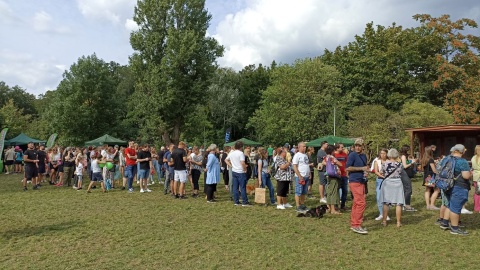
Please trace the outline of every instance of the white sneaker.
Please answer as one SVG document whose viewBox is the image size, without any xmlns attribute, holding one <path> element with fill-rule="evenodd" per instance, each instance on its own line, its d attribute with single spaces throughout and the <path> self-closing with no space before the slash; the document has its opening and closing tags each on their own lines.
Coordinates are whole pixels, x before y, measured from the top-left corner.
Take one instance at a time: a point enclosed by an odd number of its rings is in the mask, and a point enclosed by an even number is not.
<svg viewBox="0 0 480 270">
<path fill-rule="evenodd" d="M 151 192 L 153 191 L 147 188 L 145 191 L 147 192 Z"/>
<path fill-rule="evenodd" d="M 288 203 L 287 202 L 284 206 L 283 204 L 284 208 L 292 208 L 293 206 Z"/>
<path fill-rule="evenodd" d="M 387 221 L 390 221 L 391 220 L 389 216 L 387 216 Z"/>
<path fill-rule="evenodd" d="M 140 193 L 144 193 L 145 191 L 146 190 L 142 189 L 141 188 Z"/>
<path fill-rule="evenodd" d="M 321 198 L 320 201 L 320 203 L 325 203 L 326 204 L 327 203 L 326 198 Z"/>
<path fill-rule="evenodd" d="M 141 182 L 137 181 L 136 180 L 137 184 L 141 184 L 139 183 Z"/>
<path fill-rule="evenodd" d="M 277 209 L 285 210 L 286 209 L 284 205 L 283 204 L 279 204 L 278 206 L 277 204 Z"/>
<path fill-rule="evenodd" d="M 469 209 L 462 208 L 461 213 L 462 214 L 473 214 L 473 212 L 468 210 Z"/>
<path fill-rule="evenodd" d="M 376 218 L 374 219 L 377 221 L 379 221 L 383 219 L 383 217 L 384 216 L 380 215 Z"/>
</svg>

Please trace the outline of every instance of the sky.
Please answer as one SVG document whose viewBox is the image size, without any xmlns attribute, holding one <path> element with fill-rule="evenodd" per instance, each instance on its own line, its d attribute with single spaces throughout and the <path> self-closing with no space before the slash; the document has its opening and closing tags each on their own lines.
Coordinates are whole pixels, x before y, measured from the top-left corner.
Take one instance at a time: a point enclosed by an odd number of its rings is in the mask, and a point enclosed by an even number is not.
<svg viewBox="0 0 480 270">
<path fill-rule="evenodd" d="M 388 26 L 394 22 L 405 27 L 413 27 L 419 24 L 411 17 L 416 14 L 430 14 L 435 17 L 445 14 L 451 15 L 451 19 L 470 18 L 480 23 L 480 0 L 303 0 L 206 0 L 206 7 L 213 17 L 207 34 L 216 38 L 225 48 L 224 56 L 217 61 L 221 67 L 231 67 L 238 70 L 249 64 L 269 64 L 274 60 L 278 63 L 291 63 L 296 59 L 321 55 L 324 49 L 333 49 L 339 45 L 344 45 L 353 40 L 356 34 L 361 35 L 367 23 L 372 22 L 376 25 Z M 62 79 L 62 74 L 81 57 L 95 54 L 107 62 L 114 61 L 124 65 L 128 65 L 128 56 L 134 53 L 129 43 L 129 36 L 136 26 L 132 19 L 136 0 L 0 0 L 0 80 L 11 86 L 18 85 L 30 93 L 37 95 L 56 88 Z M 479 35 L 479 29 L 475 29 L 472 33 Z"/>
</svg>

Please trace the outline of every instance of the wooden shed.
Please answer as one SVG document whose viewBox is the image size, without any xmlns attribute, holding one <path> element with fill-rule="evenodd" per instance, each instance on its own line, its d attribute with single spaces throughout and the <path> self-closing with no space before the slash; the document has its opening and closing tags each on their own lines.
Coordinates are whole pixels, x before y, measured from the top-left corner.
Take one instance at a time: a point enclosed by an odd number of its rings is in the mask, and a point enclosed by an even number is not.
<svg viewBox="0 0 480 270">
<path fill-rule="evenodd" d="M 436 156 L 447 155 L 450 153 L 450 149 L 456 144 L 463 144 L 467 150 L 464 156 L 467 160 L 470 160 L 474 154 L 474 149 L 476 145 L 480 145 L 480 125 L 444 125 L 442 126 L 435 126 L 419 128 L 406 129 L 406 131 L 410 133 L 410 145 L 411 149 L 410 153 L 414 153 L 414 148 L 415 138 L 418 138 L 420 156 L 422 156 L 426 146 L 432 145 L 436 145 L 437 148 L 434 154 Z"/>
</svg>

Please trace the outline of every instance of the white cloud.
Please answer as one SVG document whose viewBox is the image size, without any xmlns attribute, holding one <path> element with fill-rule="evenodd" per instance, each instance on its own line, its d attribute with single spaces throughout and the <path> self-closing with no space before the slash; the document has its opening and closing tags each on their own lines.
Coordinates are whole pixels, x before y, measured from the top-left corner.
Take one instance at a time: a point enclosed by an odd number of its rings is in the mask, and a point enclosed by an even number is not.
<svg viewBox="0 0 480 270">
<path fill-rule="evenodd" d="M 135 31 L 139 28 L 137 23 L 132 19 L 126 19 L 125 26 L 126 30 L 129 32 Z"/>
<path fill-rule="evenodd" d="M 366 24 L 372 21 L 376 24 L 387 26 L 394 22 L 405 27 L 409 27 L 417 24 L 411 17 L 417 13 L 427 13 L 437 16 L 444 14 L 452 14 L 452 18 L 458 19 L 467 16 L 478 21 L 479 16 L 478 7 L 472 15 L 472 7 L 475 1 L 469 0 L 466 6 L 460 7 L 449 1 L 440 1 L 428 0 L 422 1 L 358 0 L 345 0 L 329 1 L 307 0 L 298 1 L 284 0 L 247 0 L 244 7 L 240 10 L 224 16 L 219 22 L 213 35 L 226 48 L 224 56 L 219 61 L 220 65 L 240 69 L 247 65 L 261 63 L 269 65 L 273 60 L 278 62 L 289 63 L 298 58 L 311 57 L 322 54 L 324 49 L 333 49 L 339 45 L 344 45 L 353 39 L 356 34 L 362 34 Z"/>
<path fill-rule="evenodd" d="M 9 24 L 16 21 L 18 18 L 8 4 L 4 1 L 0 0 L 0 22 Z"/>
<path fill-rule="evenodd" d="M 33 29 L 39 32 L 47 32 L 61 34 L 66 34 L 70 32 L 70 31 L 69 27 L 65 26 L 57 26 L 53 23 L 53 19 L 51 15 L 48 13 L 44 11 L 39 11 L 41 12 L 36 12 L 32 20 Z"/>
<path fill-rule="evenodd" d="M 50 59 L 39 59 L 39 58 L 27 53 L 20 53 L 13 51 L 2 49 L 0 52 L 0 78 L 7 78 L 4 80 L 6 84 L 11 86 L 18 85 L 33 94 L 37 95 L 56 88 L 61 80 L 64 69 L 61 70 L 60 67 L 65 67 L 65 65 L 58 64 L 54 64 L 54 60 Z"/>
<path fill-rule="evenodd" d="M 136 4 L 136 0 L 77 0 L 77 5 L 80 11 L 85 17 L 92 18 L 98 20 L 105 20 L 117 25 L 124 21 L 127 18 L 131 18 L 133 15 L 133 9 Z"/>
</svg>

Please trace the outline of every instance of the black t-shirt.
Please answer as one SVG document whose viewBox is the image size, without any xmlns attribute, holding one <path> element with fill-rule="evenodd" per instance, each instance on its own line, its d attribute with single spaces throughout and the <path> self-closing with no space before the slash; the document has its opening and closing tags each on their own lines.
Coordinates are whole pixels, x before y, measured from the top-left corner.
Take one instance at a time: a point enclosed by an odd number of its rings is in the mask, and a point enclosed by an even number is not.
<svg viewBox="0 0 480 270">
<path fill-rule="evenodd" d="M 163 164 L 164 162 L 163 163 L 163 158 L 165 154 L 165 151 L 159 151 L 158 154 L 158 158 L 159 164 Z"/>
<path fill-rule="evenodd" d="M 46 156 L 46 152 L 41 150 L 37 151 L 37 152 L 39 163 L 37 164 L 41 165 L 45 165 Z"/>
<path fill-rule="evenodd" d="M 423 167 L 424 171 L 424 179 L 428 177 L 429 176 L 433 176 L 433 174 L 434 174 L 432 169 L 431 166 L 432 163 L 435 164 L 433 159 L 431 158 L 430 158 L 427 164 Z"/>
<path fill-rule="evenodd" d="M 24 156 L 27 156 L 27 159 L 32 160 L 36 160 L 38 159 L 38 155 L 36 150 L 27 149 L 24 153 Z M 34 166 L 35 164 L 36 163 L 32 162 L 25 161 L 25 166 Z"/>
<path fill-rule="evenodd" d="M 186 170 L 186 164 L 183 160 L 183 157 L 187 157 L 185 156 L 187 155 L 184 149 L 178 148 L 174 150 L 173 149 L 172 155 L 173 156 L 171 156 L 174 162 L 174 170 Z"/>
<path fill-rule="evenodd" d="M 144 151 L 142 150 L 137 153 L 137 159 L 144 159 L 148 157 L 149 158 L 151 158 L 151 153 L 148 151 Z M 140 169 L 143 170 L 148 170 L 150 169 L 149 162 L 151 161 L 143 161 L 138 163 L 140 163 Z"/>
<path fill-rule="evenodd" d="M 74 161 L 67 161 L 73 158 L 74 156 L 71 152 L 68 156 L 68 151 L 67 154 L 64 159 L 63 166 L 66 167 L 70 167 L 74 166 Z"/>
</svg>

